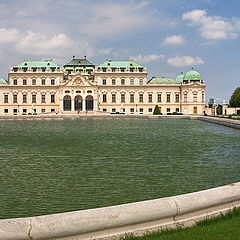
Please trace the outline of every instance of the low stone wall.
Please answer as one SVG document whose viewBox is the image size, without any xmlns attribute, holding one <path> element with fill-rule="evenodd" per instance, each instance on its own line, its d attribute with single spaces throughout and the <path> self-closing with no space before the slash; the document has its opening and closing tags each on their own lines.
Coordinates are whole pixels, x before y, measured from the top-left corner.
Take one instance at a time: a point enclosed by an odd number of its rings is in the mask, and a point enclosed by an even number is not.
<svg viewBox="0 0 240 240">
<path fill-rule="evenodd" d="M 234 128 L 240 129 L 240 120 L 227 119 L 223 118 L 213 117 L 200 116 L 196 118 L 199 120 L 200 120 L 208 122 L 217 124 L 229 127 Z"/>
<path fill-rule="evenodd" d="M 221 213 L 240 206 L 240 183 L 236 183 L 225 186 L 202 191 L 188 194 L 165 198 L 121 205 L 102 208 L 94 209 L 35 217 L 12 219 L 0 220 L 0 240 L 51 239 L 66 239 L 70 240 L 83 239 L 116 239 L 127 233 L 140 235 L 150 231 L 160 230 L 166 228 L 174 228 L 180 226 L 190 226 L 194 224 L 198 221 L 208 217 L 217 215 Z"/>
</svg>

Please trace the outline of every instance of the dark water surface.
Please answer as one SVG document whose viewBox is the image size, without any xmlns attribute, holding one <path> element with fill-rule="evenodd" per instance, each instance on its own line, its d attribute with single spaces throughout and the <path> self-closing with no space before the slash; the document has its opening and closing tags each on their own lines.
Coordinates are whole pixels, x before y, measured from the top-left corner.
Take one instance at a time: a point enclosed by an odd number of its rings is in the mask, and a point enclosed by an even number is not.
<svg viewBox="0 0 240 240">
<path fill-rule="evenodd" d="M 0 121 L 0 184 L 0 218 L 22 217 L 55 213 L 113 205 L 163 197 L 196 191 L 240 181 L 240 131 L 225 127 L 195 120 L 175 119 L 87 119 L 85 120 L 66 120 Z"/>
</svg>

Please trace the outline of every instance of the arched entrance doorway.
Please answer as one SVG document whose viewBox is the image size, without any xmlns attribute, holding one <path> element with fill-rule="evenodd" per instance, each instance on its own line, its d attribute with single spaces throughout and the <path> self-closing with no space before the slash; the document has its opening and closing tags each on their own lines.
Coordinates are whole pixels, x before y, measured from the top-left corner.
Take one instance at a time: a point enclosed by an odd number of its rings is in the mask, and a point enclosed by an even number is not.
<svg viewBox="0 0 240 240">
<path fill-rule="evenodd" d="M 85 101 L 86 103 L 86 111 L 93 111 L 94 103 L 93 97 L 89 95 L 90 96 L 87 96 Z"/>
<path fill-rule="evenodd" d="M 63 101 L 63 110 L 66 111 L 71 111 L 71 97 L 69 95 L 65 95 L 67 96 L 64 96 Z"/>
<path fill-rule="evenodd" d="M 82 111 L 82 97 L 79 95 L 75 97 L 74 100 L 74 110 L 77 111 Z"/>
</svg>

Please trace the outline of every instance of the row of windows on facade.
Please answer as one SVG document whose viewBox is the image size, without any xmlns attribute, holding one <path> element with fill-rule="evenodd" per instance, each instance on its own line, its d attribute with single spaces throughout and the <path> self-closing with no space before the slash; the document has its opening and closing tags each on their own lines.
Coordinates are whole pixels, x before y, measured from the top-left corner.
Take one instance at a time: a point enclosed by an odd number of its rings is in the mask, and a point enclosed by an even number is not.
<svg viewBox="0 0 240 240">
<path fill-rule="evenodd" d="M 145 109 L 141 108 L 137 109 L 131 108 L 130 109 L 130 113 L 133 113 L 139 111 L 140 114 L 143 114 L 143 110 Z M 148 108 L 148 112 L 151 113 L 153 112 L 153 108 Z M 169 113 L 171 112 L 171 108 L 168 108 L 166 109 L 168 114 Z M 113 112 L 116 112 L 116 108 L 112 108 L 111 111 L 111 112 L 115 113 Z M 108 111 L 107 108 L 103 108 L 103 112 L 107 112 Z M 179 112 L 179 108 L 175 108 L 175 112 Z M 122 110 L 125 114 L 126 110 L 125 108 L 124 108 Z M 159 107 L 160 112 L 162 111 L 161 107 Z"/>
<path fill-rule="evenodd" d="M 128 71 L 128 68 L 119 68 L 113 67 L 108 69 L 107 67 L 101 67 L 103 68 L 98 67 L 98 70 L 102 70 L 103 72 L 107 72 L 107 70 L 109 70 L 113 72 L 117 72 L 115 71 L 117 70 L 121 72 L 125 72 Z M 130 67 L 129 70 L 131 72 L 140 71 L 138 72 L 143 72 L 143 68 L 142 67 L 138 68 Z"/>
<path fill-rule="evenodd" d="M 13 114 L 16 115 L 17 115 L 18 111 L 19 112 L 17 108 L 13 109 Z M 27 114 L 27 109 L 22 109 L 22 114 L 25 115 Z M 9 109 L 5 108 L 4 111 L 5 114 L 9 113 Z M 33 110 L 33 113 L 37 113 L 37 109 L 33 109 L 31 112 L 30 111 L 31 115 Z M 41 113 L 45 113 L 46 111 L 46 109 L 41 109 Z M 52 108 L 50 112 L 56 112 L 56 109 Z"/>
<path fill-rule="evenodd" d="M 107 79 L 102 79 L 102 85 L 107 85 Z M 130 79 L 130 85 L 134 85 L 135 84 L 135 80 L 134 79 Z M 121 85 L 126 85 L 126 83 L 125 79 L 121 79 Z M 116 79 L 112 79 L 112 85 L 116 85 Z M 139 79 L 139 85 L 143 85 L 143 79 Z"/>
<path fill-rule="evenodd" d="M 13 103 L 18 103 L 18 96 L 19 95 L 15 94 L 13 96 Z M 27 96 L 28 95 L 24 94 L 22 96 L 22 103 L 27 103 Z M 44 95 L 41 95 L 41 103 L 46 103 L 46 95 L 42 94 Z M 9 103 L 9 97 L 8 95 L 4 95 L 4 103 Z M 52 93 L 50 101 L 51 103 L 55 103 L 55 95 L 53 94 Z M 32 95 L 32 103 L 36 103 L 36 94 L 32 94 L 31 97 Z"/>
<path fill-rule="evenodd" d="M 17 79 L 13 79 L 13 85 L 18 85 L 18 80 Z M 27 85 L 27 79 L 23 79 L 22 81 L 22 85 Z M 37 80 L 36 79 L 32 79 L 32 85 L 36 85 L 37 84 Z M 42 85 L 46 85 L 46 79 L 41 79 L 41 83 Z M 55 85 L 55 79 L 51 79 L 51 85 Z"/>
<path fill-rule="evenodd" d="M 130 94 L 130 103 L 134 103 L 135 101 L 135 96 L 134 94 Z M 166 102 L 169 103 L 171 102 L 171 94 L 166 94 Z M 175 102 L 178 103 L 180 102 L 180 94 L 175 94 Z M 148 102 L 153 102 L 153 94 L 148 94 Z M 162 94 L 157 94 L 157 102 L 162 102 Z M 107 94 L 103 94 L 102 97 L 103 103 L 106 103 L 107 101 Z M 143 94 L 139 94 L 139 102 L 143 103 Z M 115 103 L 116 101 L 116 94 L 112 94 L 112 102 Z M 121 94 L 121 102 L 124 103 L 125 101 L 125 94 Z M 197 94 L 194 94 L 193 97 L 193 102 L 197 102 Z M 184 102 L 186 102 L 188 101 L 188 97 L 187 94 L 184 94 Z M 202 96 L 202 102 L 204 102 L 204 93 Z"/>
</svg>

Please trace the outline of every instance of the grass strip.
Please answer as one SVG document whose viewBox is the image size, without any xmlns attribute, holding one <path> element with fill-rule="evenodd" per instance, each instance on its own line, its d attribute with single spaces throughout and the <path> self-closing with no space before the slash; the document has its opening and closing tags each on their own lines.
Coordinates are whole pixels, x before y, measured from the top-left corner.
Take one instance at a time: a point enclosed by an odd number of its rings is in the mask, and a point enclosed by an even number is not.
<svg viewBox="0 0 240 240">
<path fill-rule="evenodd" d="M 147 234 L 141 237 L 127 236 L 123 237 L 122 240 L 189 240 L 220 240 L 240 240 L 240 208 L 234 208 L 234 209 L 226 213 L 213 218 L 209 218 L 198 222 L 195 226 L 186 228 L 181 228 L 168 230 L 164 230 L 160 232 L 155 232 Z"/>
</svg>

